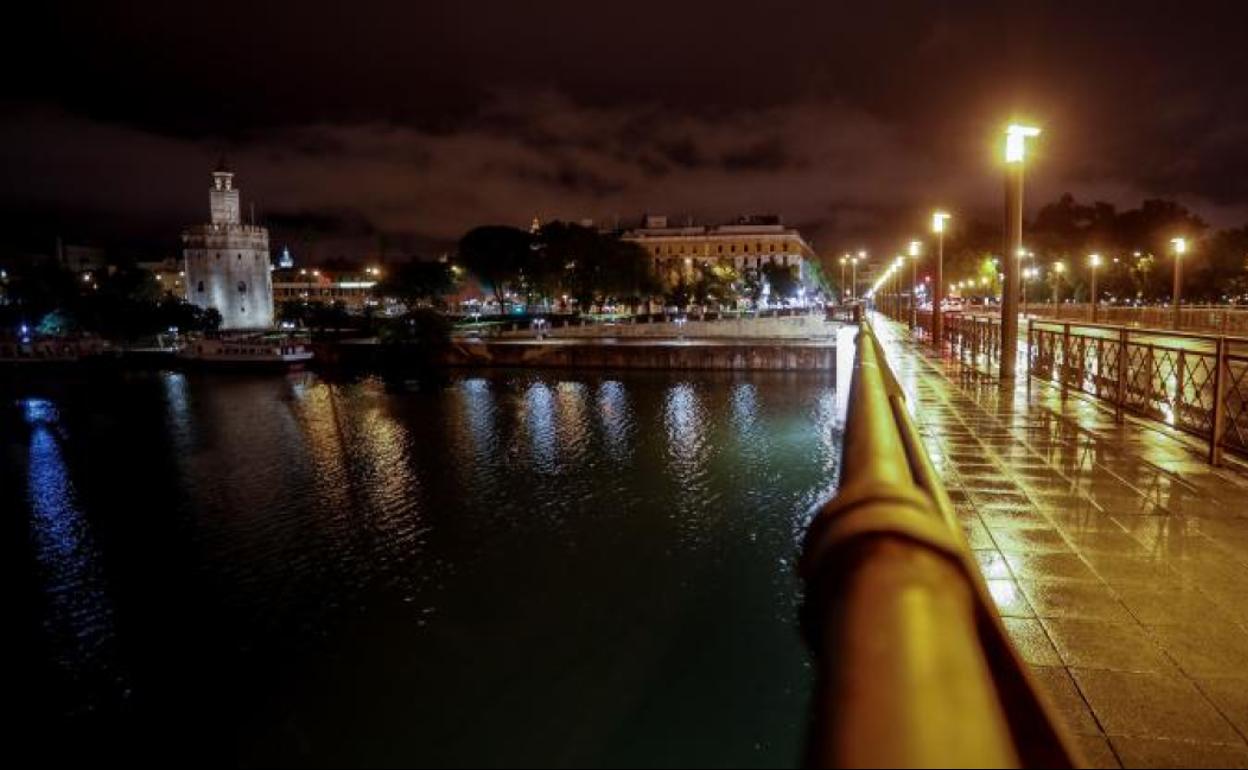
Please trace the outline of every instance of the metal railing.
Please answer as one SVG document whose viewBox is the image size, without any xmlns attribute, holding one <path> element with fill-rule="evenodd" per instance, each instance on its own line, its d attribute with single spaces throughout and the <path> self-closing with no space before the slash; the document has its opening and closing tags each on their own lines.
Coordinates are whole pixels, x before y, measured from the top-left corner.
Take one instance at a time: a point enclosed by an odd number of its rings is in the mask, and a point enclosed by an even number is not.
<svg viewBox="0 0 1248 770">
<path fill-rule="evenodd" d="M 1000 318 L 952 312 L 946 312 L 944 316 L 943 346 L 962 363 L 985 373 L 990 373 L 993 366 L 999 363 L 1001 351 L 1001 325 Z M 918 310 L 914 332 L 917 337 L 930 341 L 932 337 L 932 314 L 930 310 Z"/>
<path fill-rule="evenodd" d="M 1156 420 L 1206 440 L 1211 464 L 1220 464 L 1224 449 L 1248 455 L 1248 338 L 1137 330 L 1119 326 L 1074 324 L 1033 320 L 1028 327 L 1029 375 L 1096 398 L 1114 406 L 1120 420 L 1125 412 Z"/>
<path fill-rule="evenodd" d="M 1079 761 L 1064 726 L 1057 720 L 1013 647 L 969 551 L 954 510 L 908 413 L 904 396 L 868 323 L 859 334 L 845 433 L 840 493 L 817 514 L 806 535 L 799 568 L 807 589 L 803 612 L 803 631 L 818 664 L 807 763 L 815 767 L 1076 767 Z"/>
<path fill-rule="evenodd" d="M 1248 334 L 1248 308 L 1240 306 L 1212 306 L 1186 305 L 1181 308 L 1181 330 L 1190 332 L 1222 334 Z M 1173 329 L 1174 322 L 1173 308 L 1164 306 L 1141 307 L 1101 304 L 1097 310 L 1098 322 L 1103 324 L 1141 328 Z M 1092 323 L 1092 306 L 1087 303 L 1061 304 L 1057 305 L 1029 303 L 1026 308 L 1026 314 L 1037 318 L 1084 323 Z"/>
</svg>

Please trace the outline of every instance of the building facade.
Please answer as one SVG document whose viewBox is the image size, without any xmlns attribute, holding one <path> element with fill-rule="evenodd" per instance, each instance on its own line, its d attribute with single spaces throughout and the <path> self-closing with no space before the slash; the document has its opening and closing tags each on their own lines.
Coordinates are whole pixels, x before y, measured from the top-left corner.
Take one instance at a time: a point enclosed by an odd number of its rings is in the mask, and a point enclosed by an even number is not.
<svg viewBox="0 0 1248 770">
<path fill-rule="evenodd" d="M 381 275 L 381 268 L 370 267 L 357 270 L 342 271 L 325 268 L 280 269 L 274 273 L 273 282 L 274 301 L 278 306 L 295 303 L 332 305 L 340 302 L 350 312 L 361 313 L 370 306 L 381 307 L 386 305 L 376 291 Z"/>
<path fill-rule="evenodd" d="M 768 263 L 794 267 L 803 284 L 809 281 L 809 263 L 816 258 L 814 250 L 795 228 L 787 227 L 777 216 L 758 216 L 742 217 L 730 224 L 671 226 L 666 216 L 646 216 L 642 227 L 624 231 L 621 239 L 638 244 L 649 253 L 657 272 L 665 280 L 671 282 L 690 275 L 695 267 L 704 267 L 727 261 L 739 271 L 760 269 Z"/>
<path fill-rule="evenodd" d="M 211 222 L 191 227 L 183 232 L 186 296 L 189 302 L 203 308 L 215 308 L 222 316 L 222 330 L 254 330 L 271 328 L 275 323 L 268 232 L 266 228 L 242 222 L 238 189 L 233 186 L 233 174 L 223 166 L 213 173 L 213 182 L 209 193 Z"/>
</svg>

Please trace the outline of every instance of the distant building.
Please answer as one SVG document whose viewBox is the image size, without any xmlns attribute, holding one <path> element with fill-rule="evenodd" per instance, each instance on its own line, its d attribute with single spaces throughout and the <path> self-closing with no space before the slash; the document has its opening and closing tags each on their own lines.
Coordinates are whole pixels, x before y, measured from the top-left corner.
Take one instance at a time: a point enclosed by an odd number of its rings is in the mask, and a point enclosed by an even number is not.
<svg viewBox="0 0 1248 770">
<path fill-rule="evenodd" d="M 58 236 L 56 244 L 56 254 L 57 262 L 66 269 L 76 273 L 101 272 L 106 270 L 109 265 L 108 255 L 104 249 L 97 247 L 83 245 L 65 244 Z"/>
<path fill-rule="evenodd" d="M 185 264 L 183 260 L 175 257 L 170 257 L 160 261 L 150 262 L 139 262 L 137 266 L 142 269 L 152 273 L 163 291 L 180 299 L 187 299 Z"/>
<path fill-rule="evenodd" d="M 239 190 L 233 187 L 233 174 L 222 165 L 214 172 L 210 198 L 211 222 L 190 227 L 183 234 L 187 297 L 192 304 L 204 308 L 215 308 L 222 315 L 222 330 L 266 329 L 274 325 L 274 313 L 268 233 L 266 228 L 241 222 Z"/>
<path fill-rule="evenodd" d="M 729 261 L 737 270 L 758 269 L 769 263 L 795 267 L 802 282 L 807 283 L 810 277 L 808 264 L 817 257 L 813 249 L 796 229 L 784 225 L 780 217 L 771 215 L 742 217 L 731 224 L 670 226 L 667 216 L 646 215 L 641 227 L 624 231 L 621 238 L 639 245 L 649 253 L 656 269 L 665 280 L 675 281 L 682 275 L 688 275 L 694 266 L 712 265 L 721 260 Z"/>
<path fill-rule="evenodd" d="M 369 306 L 377 306 L 383 304 L 375 291 L 381 277 L 381 268 L 369 268 L 343 271 L 320 268 L 282 269 L 273 274 L 273 299 L 278 306 L 298 302 L 330 305 L 341 302 L 349 312 L 359 313 Z"/>
</svg>

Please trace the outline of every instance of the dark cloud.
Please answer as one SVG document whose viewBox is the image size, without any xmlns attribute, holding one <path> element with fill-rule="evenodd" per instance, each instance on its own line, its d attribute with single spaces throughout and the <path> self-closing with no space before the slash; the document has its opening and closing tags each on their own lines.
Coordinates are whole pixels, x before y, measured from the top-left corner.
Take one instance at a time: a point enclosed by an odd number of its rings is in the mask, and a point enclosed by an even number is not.
<svg viewBox="0 0 1248 770">
<path fill-rule="evenodd" d="M 570 0 L 425 2 L 403 4 L 270 2 L 183 4 L 144 0 L 125 4 L 28 4 L 11 26 L 21 31 L 2 52 L 8 102 L 0 128 L 0 207 L 24 213 L 11 232 L 52 226 L 115 238 L 142 238 L 173 250 L 181 226 L 204 216 L 205 175 L 222 152 L 230 156 L 247 200 L 278 227 L 325 215 L 331 232 L 344 211 L 369 224 L 333 248 L 376 249 L 379 242 L 441 244 L 478 222 L 527 223 L 532 216 L 612 219 L 654 210 L 721 220 L 755 210 L 780 212 L 828 244 L 887 242 L 922 224 L 922 212 L 937 204 L 994 219 L 999 186 L 993 152 L 1003 120 L 1015 114 L 1030 117 L 1046 129 L 1029 182 L 1029 202 L 1049 201 L 1064 191 L 1132 206 L 1144 197 L 1174 196 L 1218 225 L 1248 220 L 1248 82 L 1239 6 L 1134 2 L 896 2 L 861 4 L 728 0 L 715 4 L 637 1 L 600 7 Z"/>
</svg>

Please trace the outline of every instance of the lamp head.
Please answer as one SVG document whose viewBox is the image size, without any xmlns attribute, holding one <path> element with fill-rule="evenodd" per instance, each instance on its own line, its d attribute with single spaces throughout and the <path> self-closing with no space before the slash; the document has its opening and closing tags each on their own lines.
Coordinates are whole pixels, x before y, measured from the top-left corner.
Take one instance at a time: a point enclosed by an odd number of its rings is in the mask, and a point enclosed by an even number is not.
<svg viewBox="0 0 1248 770">
<path fill-rule="evenodd" d="M 952 215 L 938 211 L 933 214 L 932 223 L 932 228 L 934 233 L 943 233 L 945 230 L 945 224 L 946 220 L 950 219 Z"/>
<path fill-rule="evenodd" d="M 1007 141 L 1006 139 L 1005 159 L 1007 163 L 1020 163 L 1024 161 L 1025 153 L 1026 139 L 1038 136 L 1042 131 L 1038 128 L 1016 124 L 1011 124 L 1006 130 Z"/>
</svg>

